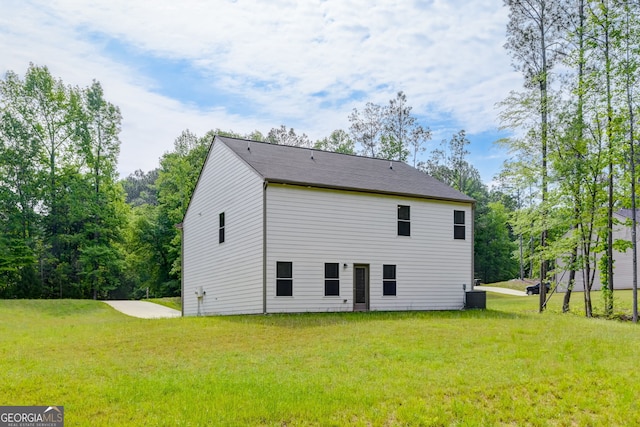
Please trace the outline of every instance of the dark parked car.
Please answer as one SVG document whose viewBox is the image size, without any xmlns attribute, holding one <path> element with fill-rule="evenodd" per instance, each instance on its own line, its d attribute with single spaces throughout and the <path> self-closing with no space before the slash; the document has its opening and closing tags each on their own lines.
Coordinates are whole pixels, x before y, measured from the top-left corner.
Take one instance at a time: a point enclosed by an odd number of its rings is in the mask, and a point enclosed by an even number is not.
<svg viewBox="0 0 640 427">
<path fill-rule="evenodd" d="M 540 283 L 535 284 L 537 285 L 532 285 L 527 287 L 526 290 L 527 295 L 540 294 Z M 550 290 L 550 283 L 546 282 L 545 284 L 547 294 Z"/>
</svg>

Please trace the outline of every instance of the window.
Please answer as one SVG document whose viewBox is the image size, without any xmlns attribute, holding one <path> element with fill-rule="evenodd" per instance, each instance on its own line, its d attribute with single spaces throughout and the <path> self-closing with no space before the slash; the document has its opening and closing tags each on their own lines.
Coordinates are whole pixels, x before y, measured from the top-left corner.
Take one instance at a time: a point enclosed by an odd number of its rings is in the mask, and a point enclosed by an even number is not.
<svg viewBox="0 0 640 427">
<path fill-rule="evenodd" d="M 339 296 L 339 263 L 325 263 L 325 296 Z"/>
<path fill-rule="evenodd" d="M 396 265 L 383 265 L 383 296 L 396 296 Z"/>
<path fill-rule="evenodd" d="M 224 243 L 225 239 L 225 213 L 223 212 L 219 214 L 219 243 Z"/>
<path fill-rule="evenodd" d="M 465 211 L 454 210 L 454 239 L 460 239 L 465 240 Z"/>
<path fill-rule="evenodd" d="M 292 296 L 292 262 L 277 262 L 276 275 L 276 296 Z"/>
<path fill-rule="evenodd" d="M 410 236 L 410 206 L 398 205 L 398 211 L 397 215 L 398 223 L 398 236 Z"/>
</svg>

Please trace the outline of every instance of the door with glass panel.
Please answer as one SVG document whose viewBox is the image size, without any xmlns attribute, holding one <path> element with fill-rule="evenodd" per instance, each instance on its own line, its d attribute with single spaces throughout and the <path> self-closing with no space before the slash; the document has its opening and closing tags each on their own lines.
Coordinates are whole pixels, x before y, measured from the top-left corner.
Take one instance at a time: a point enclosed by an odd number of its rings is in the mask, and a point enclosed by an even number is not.
<svg viewBox="0 0 640 427">
<path fill-rule="evenodd" d="M 361 264 L 356 264 L 354 267 L 354 311 L 365 311 L 369 310 L 369 265 Z"/>
</svg>

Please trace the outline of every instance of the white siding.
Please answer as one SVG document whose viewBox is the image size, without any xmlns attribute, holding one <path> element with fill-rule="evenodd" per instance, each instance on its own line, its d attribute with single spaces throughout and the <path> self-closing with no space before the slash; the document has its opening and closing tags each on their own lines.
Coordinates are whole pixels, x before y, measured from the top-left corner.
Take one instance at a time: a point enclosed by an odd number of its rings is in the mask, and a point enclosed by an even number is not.
<svg viewBox="0 0 640 427">
<path fill-rule="evenodd" d="M 267 312 L 329 311 L 353 311 L 353 264 L 368 264 L 370 268 L 370 310 L 423 310 L 462 309 L 464 301 L 463 283 L 469 288 L 472 282 L 472 204 L 448 202 L 341 191 L 324 190 L 303 187 L 269 184 L 267 191 Z M 276 297 L 275 270 L 277 261 L 291 261 L 293 265 L 293 297 Z M 324 265 L 328 262 L 340 263 L 340 296 L 324 297 Z M 382 264 L 395 264 L 397 268 L 397 296 L 382 296 Z M 397 235 L 397 205 L 409 205 L 411 209 L 411 237 Z M 466 240 L 453 239 L 453 210 L 465 210 Z"/>
<path fill-rule="evenodd" d="M 183 285 L 184 315 L 207 314 L 263 313 L 263 231 L 263 180 L 247 165 L 222 143 L 216 143 L 212 148 L 202 172 L 183 223 L 184 235 L 183 260 L 184 264 Z M 225 242 L 220 244 L 218 238 L 220 212 L 225 212 Z M 199 307 L 196 291 L 201 285 L 206 293 Z"/>
<path fill-rule="evenodd" d="M 629 249 L 625 252 L 619 252 L 614 249 L 613 253 L 614 263 L 614 272 L 613 276 L 614 282 L 614 289 L 632 289 L 633 285 L 633 271 L 632 250 Z M 619 240 L 631 241 L 631 227 L 623 225 L 615 225 L 613 236 L 614 241 Z M 558 290 L 564 293 L 568 284 L 569 276 L 569 272 L 563 270 L 563 261 L 558 261 L 561 270 L 556 277 L 559 283 Z M 573 291 L 584 291 L 583 271 L 577 271 Z M 600 279 L 600 273 L 598 269 L 595 273 L 592 290 L 600 290 L 602 286 Z M 625 222 L 625 218 L 618 215 L 614 215 L 618 221 Z M 600 253 L 597 258 L 600 259 Z"/>
</svg>

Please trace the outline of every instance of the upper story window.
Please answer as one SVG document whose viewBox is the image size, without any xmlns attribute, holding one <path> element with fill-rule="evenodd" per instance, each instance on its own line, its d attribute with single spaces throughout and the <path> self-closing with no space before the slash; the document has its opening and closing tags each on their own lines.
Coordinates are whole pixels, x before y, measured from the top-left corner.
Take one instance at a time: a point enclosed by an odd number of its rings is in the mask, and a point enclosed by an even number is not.
<svg viewBox="0 0 640 427">
<path fill-rule="evenodd" d="M 223 212 L 219 214 L 219 243 L 221 243 L 225 242 L 225 213 Z"/>
<path fill-rule="evenodd" d="M 454 210 L 454 239 L 460 239 L 464 240 L 466 235 L 465 224 L 465 211 Z"/>
<path fill-rule="evenodd" d="M 410 206 L 402 205 L 398 205 L 398 209 L 397 214 L 398 223 L 397 227 L 399 236 L 411 236 L 410 229 L 411 231 L 410 222 Z"/>
<path fill-rule="evenodd" d="M 277 262 L 276 271 L 276 296 L 292 296 L 292 262 Z"/>
<path fill-rule="evenodd" d="M 339 296 L 340 281 L 339 280 L 339 263 L 325 263 L 325 296 Z"/>
</svg>

